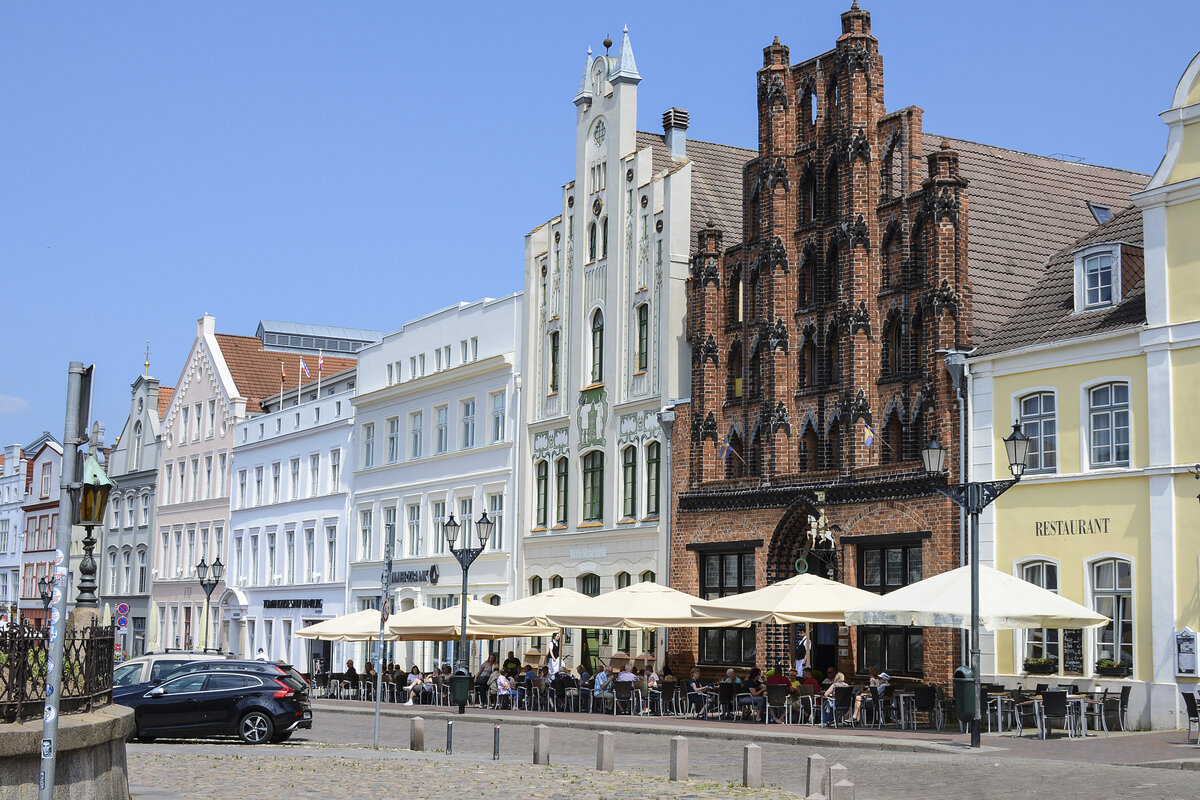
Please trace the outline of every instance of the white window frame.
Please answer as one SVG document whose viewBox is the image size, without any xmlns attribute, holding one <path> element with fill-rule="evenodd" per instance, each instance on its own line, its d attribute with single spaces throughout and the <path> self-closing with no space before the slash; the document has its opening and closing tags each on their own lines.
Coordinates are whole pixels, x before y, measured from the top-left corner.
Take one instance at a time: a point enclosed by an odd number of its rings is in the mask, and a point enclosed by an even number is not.
<svg viewBox="0 0 1200 800">
<path fill-rule="evenodd" d="M 1102 376 L 1080 385 L 1080 405 L 1081 435 L 1080 440 L 1081 458 L 1080 462 L 1086 470 L 1119 470 L 1128 469 L 1133 466 L 1135 449 L 1134 384 L 1130 376 Z M 1126 385 L 1129 396 L 1128 403 L 1129 425 L 1129 462 L 1124 464 L 1116 463 L 1094 464 L 1092 458 L 1092 420 L 1091 391 L 1108 383 L 1122 383 Z M 1112 445 L 1115 457 L 1115 439 Z"/>
<path fill-rule="evenodd" d="M 1084 605 L 1094 610 L 1096 593 L 1093 581 L 1093 570 L 1095 565 L 1102 561 L 1114 559 L 1127 561 L 1130 565 L 1130 585 L 1129 594 L 1131 605 L 1131 619 L 1133 623 L 1133 667 L 1135 671 L 1139 662 L 1139 655 L 1137 605 L 1138 586 L 1137 581 L 1137 560 L 1130 554 L 1119 552 L 1094 553 L 1083 561 L 1083 576 L 1085 596 Z M 1090 659 L 1089 663 L 1085 663 L 1085 674 L 1093 675 L 1095 662 L 1099 658 L 1098 649 L 1098 636 L 1099 628 L 1086 628 L 1085 633 L 1085 651 Z"/>
<path fill-rule="evenodd" d="M 459 444 L 461 449 L 469 449 L 475 446 L 475 421 L 477 413 L 477 399 L 473 397 L 459 399 L 460 419 L 460 440 Z M 466 406 L 470 403 L 470 414 L 468 415 Z"/>
<path fill-rule="evenodd" d="M 430 511 L 432 546 L 433 555 L 445 555 L 446 549 L 443 526 L 446 516 L 446 508 L 449 501 L 444 497 L 430 500 Z"/>
<path fill-rule="evenodd" d="M 490 441 L 496 443 L 504 441 L 506 436 L 507 397 L 506 390 L 500 390 L 489 394 L 489 404 L 491 412 Z"/>
<path fill-rule="evenodd" d="M 1054 417 L 1056 426 L 1055 435 L 1056 441 L 1055 454 L 1056 464 L 1053 469 L 1027 470 L 1025 474 L 1031 477 L 1039 475 L 1050 475 L 1060 473 L 1062 464 L 1061 419 L 1062 404 L 1057 386 L 1044 385 L 1038 386 L 1023 387 L 1010 395 L 1011 419 L 1023 421 L 1022 406 L 1023 399 L 1035 394 L 1050 394 L 1054 396 L 1055 412 Z"/>
<path fill-rule="evenodd" d="M 1074 309 L 1077 314 L 1106 309 L 1114 307 L 1121 302 L 1123 295 L 1121 281 L 1121 242 L 1106 242 L 1087 246 L 1074 253 Z M 1087 304 L 1087 260 L 1105 254 L 1112 256 L 1112 302 Z"/>
<path fill-rule="evenodd" d="M 421 506 L 418 502 L 408 504 L 406 508 L 406 523 L 407 533 L 405 554 L 409 557 L 419 557 L 421 540 Z"/>
<path fill-rule="evenodd" d="M 374 466 L 374 440 L 375 426 L 373 422 L 363 424 L 361 430 L 362 454 L 362 465 L 365 470 Z"/>
<path fill-rule="evenodd" d="M 435 454 L 439 455 L 448 452 L 450 445 L 449 428 L 448 424 L 449 416 L 449 409 L 447 405 L 434 406 L 435 432 Z M 464 348 L 466 343 L 464 339 Z"/>
<path fill-rule="evenodd" d="M 1058 590 L 1046 590 L 1062 595 L 1063 575 L 1063 568 L 1059 559 L 1051 556 L 1035 553 L 1024 557 L 1013 563 L 1012 574 L 1019 579 L 1024 580 L 1025 568 L 1038 564 L 1050 564 L 1056 568 L 1058 579 Z M 1014 674 L 1021 674 L 1026 656 L 1028 639 L 1028 630 L 1023 629 L 1014 632 L 1013 666 Z M 1057 674 L 1061 674 L 1063 669 L 1062 653 L 1063 637 L 1059 629 L 1059 662 Z"/>
<path fill-rule="evenodd" d="M 410 440 L 410 459 L 420 459 L 423 455 L 423 410 L 417 410 L 409 414 Z"/>
<path fill-rule="evenodd" d="M 386 463 L 391 464 L 397 463 L 400 459 L 400 429 L 398 416 L 386 418 L 385 422 L 387 430 L 386 449 Z"/>
</svg>

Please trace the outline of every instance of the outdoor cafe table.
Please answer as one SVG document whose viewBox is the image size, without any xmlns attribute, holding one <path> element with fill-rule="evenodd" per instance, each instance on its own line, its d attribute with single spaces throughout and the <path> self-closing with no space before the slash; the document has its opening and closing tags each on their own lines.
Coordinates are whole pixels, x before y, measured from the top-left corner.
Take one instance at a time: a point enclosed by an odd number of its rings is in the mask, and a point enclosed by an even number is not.
<svg viewBox="0 0 1200 800">
<path fill-rule="evenodd" d="M 1068 705 L 1074 704 L 1078 706 L 1078 718 L 1080 722 L 1081 737 L 1086 738 L 1087 734 L 1086 705 L 1094 699 L 1090 693 L 1083 693 L 1081 694 L 1067 694 L 1066 699 Z M 1036 706 L 1040 708 L 1042 701 L 1042 694 L 1037 694 L 1034 698 Z"/>
</svg>

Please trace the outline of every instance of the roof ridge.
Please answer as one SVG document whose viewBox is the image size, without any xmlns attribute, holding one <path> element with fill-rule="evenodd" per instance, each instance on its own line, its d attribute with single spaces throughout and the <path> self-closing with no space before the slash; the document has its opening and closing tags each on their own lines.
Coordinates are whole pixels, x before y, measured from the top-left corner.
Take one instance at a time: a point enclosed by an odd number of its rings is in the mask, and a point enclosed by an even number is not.
<svg viewBox="0 0 1200 800">
<path fill-rule="evenodd" d="M 1083 161 L 1072 161 L 1002 146 L 963 138 L 932 133 L 927 131 L 923 133 L 924 140 L 936 140 L 945 139 L 952 142 L 957 141 L 965 143 L 1047 160 L 1058 163 L 1069 164 L 1077 164 L 1107 170 L 1116 171 L 1149 178 L 1149 174 L 1123 168 L 1110 166 Z"/>
<path fill-rule="evenodd" d="M 759 151 L 754 148 L 747 148 L 736 145 L 727 144 L 700 139 L 689 138 L 687 140 L 688 144 L 696 143 L 741 150 L 751 153 L 758 153 Z M 646 131 L 639 130 L 638 133 L 661 138 L 665 138 L 664 134 L 660 132 Z"/>
</svg>

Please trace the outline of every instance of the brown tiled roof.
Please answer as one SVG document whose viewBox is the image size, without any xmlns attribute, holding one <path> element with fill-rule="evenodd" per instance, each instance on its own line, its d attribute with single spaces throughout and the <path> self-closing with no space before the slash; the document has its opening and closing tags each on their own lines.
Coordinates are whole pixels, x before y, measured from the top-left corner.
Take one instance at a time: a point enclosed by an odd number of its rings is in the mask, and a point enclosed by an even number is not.
<svg viewBox="0 0 1200 800">
<path fill-rule="evenodd" d="M 265 350 L 260 338 L 218 333 L 216 338 L 239 393 L 247 399 L 247 412 L 262 413 L 261 400 L 280 391 L 280 363 L 284 365 L 286 373 L 285 388 L 295 388 L 300 373 L 299 363 L 302 354 Z M 356 366 L 356 358 L 325 356 L 323 376 L 328 376 Z M 302 386 L 317 383 L 317 356 L 309 354 L 305 358 L 311 377 L 302 379 Z"/>
<path fill-rule="evenodd" d="M 697 246 L 697 233 L 711 219 L 723 234 L 722 247 L 730 247 L 740 243 L 742 228 L 743 167 L 747 161 L 758 156 L 758 151 L 689 139 L 686 143 L 686 157 L 692 164 L 690 252 Z M 677 166 L 670 156 L 663 134 L 638 131 L 636 142 L 639 149 L 651 147 L 653 168 L 657 172 Z"/>
<path fill-rule="evenodd" d="M 1131 287 L 1124 287 L 1124 293 L 1119 303 L 1109 309 L 1074 313 L 1074 253 L 1082 247 L 1103 242 L 1124 242 L 1141 248 L 1143 241 L 1142 212 L 1137 207 L 1129 207 L 1059 252 L 1050 259 L 1038 281 L 1019 304 L 1019 309 L 993 331 L 975 352 L 980 355 L 1045 343 L 1067 340 L 1141 325 L 1146 321 L 1145 310 L 1144 279 L 1140 279 Z"/>
<path fill-rule="evenodd" d="M 176 387 L 159 386 L 158 390 L 157 401 L 158 413 L 161 420 L 165 414 Z"/>
<path fill-rule="evenodd" d="M 1121 210 L 1130 204 L 1130 195 L 1143 189 L 1149 178 L 1144 174 L 1050 158 L 957 139 L 946 139 L 959 155 L 959 171 L 969 182 L 968 240 L 970 285 L 973 293 L 975 343 L 985 342 L 991 333 L 1019 307 L 1031 288 L 1041 280 L 1047 259 L 1093 229 L 1097 222 L 1087 206 L 1087 200 Z M 944 137 L 926 133 L 924 137 L 926 154 L 936 151 Z"/>
</svg>

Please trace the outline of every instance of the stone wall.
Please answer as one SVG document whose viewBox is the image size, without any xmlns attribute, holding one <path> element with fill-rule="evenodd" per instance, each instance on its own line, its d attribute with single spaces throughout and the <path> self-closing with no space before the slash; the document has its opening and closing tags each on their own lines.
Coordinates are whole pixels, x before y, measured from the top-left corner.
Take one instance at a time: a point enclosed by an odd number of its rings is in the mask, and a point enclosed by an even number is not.
<svg viewBox="0 0 1200 800">
<path fill-rule="evenodd" d="M 89 713 L 68 715 L 60 717 L 54 798 L 62 800 L 128 800 L 129 794 L 126 753 L 126 740 L 134 730 L 133 710 L 119 705 L 110 705 Z M 37 719 L 22 723 L 0 724 L 0 764 L 0 800 L 37 800 L 40 768 L 42 721 Z"/>
</svg>

